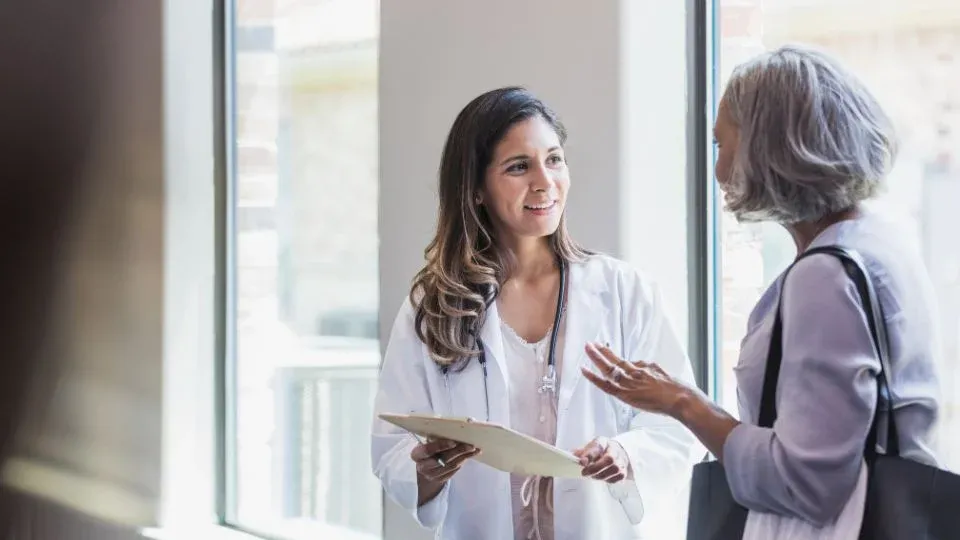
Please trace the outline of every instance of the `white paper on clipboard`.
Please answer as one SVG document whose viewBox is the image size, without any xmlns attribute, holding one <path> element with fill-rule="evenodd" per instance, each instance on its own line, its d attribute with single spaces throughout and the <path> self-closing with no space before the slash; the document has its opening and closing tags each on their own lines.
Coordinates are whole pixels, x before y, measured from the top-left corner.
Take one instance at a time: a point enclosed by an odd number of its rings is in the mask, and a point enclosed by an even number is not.
<svg viewBox="0 0 960 540">
<path fill-rule="evenodd" d="M 502 471 L 525 476 L 537 476 L 560 478 L 583 478 L 578 459 L 572 454 L 498 424 L 463 418 L 452 418 L 424 415 L 379 414 L 380 418 L 405 430 L 426 437 L 443 438 L 472 445 L 480 449 L 481 453 L 474 459 Z"/>
</svg>

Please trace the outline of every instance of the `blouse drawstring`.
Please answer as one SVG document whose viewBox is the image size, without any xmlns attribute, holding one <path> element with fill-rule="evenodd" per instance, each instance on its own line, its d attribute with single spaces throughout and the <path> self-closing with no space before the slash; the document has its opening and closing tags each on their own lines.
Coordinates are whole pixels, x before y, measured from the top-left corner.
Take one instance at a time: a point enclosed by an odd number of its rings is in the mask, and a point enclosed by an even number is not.
<svg viewBox="0 0 960 540">
<path fill-rule="evenodd" d="M 535 537 L 538 540 L 542 540 L 540 529 L 539 503 L 540 495 L 541 481 L 545 481 L 547 490 L 545 494 L 547 498 L 546 505 L 549 512 L 553 513 L 552 480 L 536 475 L 527 478 L 522 485 L 521 490 L 521 500 L 524 507 L 529 507 L 532 501 L 533 527 L 527 536 L 527 540 L 531 540 Z"/>
</svg>

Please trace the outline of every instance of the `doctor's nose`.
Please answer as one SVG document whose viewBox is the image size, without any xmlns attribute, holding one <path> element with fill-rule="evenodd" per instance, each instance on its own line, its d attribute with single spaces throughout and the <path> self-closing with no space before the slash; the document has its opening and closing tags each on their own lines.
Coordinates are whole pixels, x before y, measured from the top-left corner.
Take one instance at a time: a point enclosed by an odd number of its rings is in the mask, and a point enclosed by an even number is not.
<svg viewBox="0 0 960 540">
<path fill-rule="evenodd" d="M 541 167 L 534 170 L 531 179 L 531 188 L 537 192 L 542 192 L 549 191 L 555 182 L 555 178 L 551 171 L 543 167 Z"/>
</svg>

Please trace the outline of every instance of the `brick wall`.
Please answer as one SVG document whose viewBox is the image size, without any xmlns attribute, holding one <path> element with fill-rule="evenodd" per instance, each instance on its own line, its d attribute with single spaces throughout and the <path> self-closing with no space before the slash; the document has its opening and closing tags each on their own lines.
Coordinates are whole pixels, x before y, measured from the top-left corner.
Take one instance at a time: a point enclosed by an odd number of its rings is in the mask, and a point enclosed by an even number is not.
<svg viewBox="0 0 960 540">
<path fill-rule="evenodd" d="M 267 25 L 273 24 L 278 5 L 291 4 L 296 0 L 236 0 L 236 8 L 235 12 L 236 22 L 237 26 L 246 26 L 266 24 Z"/>
<path fill-rule="evenodd" d="M 257 32 L 272 34 L 275 27 L 276 0 L 237 0 L 235 17 L 237 41 L 234 95 L 237 177 L 236 191 L 237 203 L 237 220 L 238 297 L 237 306 L 241 328 L 249 315 L 270 316 L 262 311 L 273 309 L 277 276 L 277 239 L 274 225 L 277 183 L 277 139 L 280 113 L 279 62 L 277 51 L 270 40 L 245 40 L 239 37 Z"/>
<path fill-rule="evenodd" d="M 343 64 L 354 61 L 346 49 L 309 45 L 292 49 L 280 49 L 286 31 L 301 31 L 287 24 L 298 17 L 316 18 L 315 7 L 339 7 L 328 0 L 238 0 L 237 32 L 268 29 L 273 38 L 268 48 L 258 41 L 259 47 L 237 50 L 235 98 L 236 124 L 238 259 L 238 308 L 241 318 L 258 314 L 269 317 L 279 300 L 279 316 L 299 334 L 316 334 L 322 313 L 329 310 L 371 311 L 369 319 L 376 321 L 377 287 L 377 110 L 375 77 L 332 76 L 322 83 L 302 84 L 304 64 L 316 70 L 347 69 Z M 351 7 L 341 0 L 339 10 Z M 361 47 L 376 47 L 365 40 Z"/>
<path fill-rule="evenodd" d="M 307 335 L 318 332 L 321 316 L 331 312 L 350 312 L 369 319 L 371 338 L 376 338 L 378 286 L 378 234 L 377 230 L 378 200 L 378 144 L 376 79 L 349 85 L 285 89 L 285 125 L 281 219 L 284 226 L 281 249 L 285 254 L 282 282 L 291 289 L 284 299 L 286 320 L 299 332 Z"/>
</svg>

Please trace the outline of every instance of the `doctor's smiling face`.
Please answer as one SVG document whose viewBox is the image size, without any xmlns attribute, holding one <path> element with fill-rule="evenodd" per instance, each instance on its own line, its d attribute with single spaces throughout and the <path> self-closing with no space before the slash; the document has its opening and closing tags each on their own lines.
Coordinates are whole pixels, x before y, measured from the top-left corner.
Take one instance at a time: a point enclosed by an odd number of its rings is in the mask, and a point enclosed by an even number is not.
<svg viewBox="0 0 960 540">
<path fill-rule="evenodd" d="M 437 364 L 448 366 L 476 356 L 476 331 L 483 322 L 488 305 L 508 278 L 520 249 L 548 247 L 558 259 L 568 262 L 582 261 L 589 255 L 570 235 L 565 224 L 564 210 L 570 182 L 563 148 L 567 133 L 557 113 L 523 87 L 504 87 L 488 91 L 471 100 L 457 115 L 446 138 L 438 172 L 438 215 L 436 232 L 425 251 L 426 263 L 411 285 L 411 300 L 417 307 L 417 332 Z"/>
<path fill-rule="evenodd" d="M 501 242 L 512 243 L 527 238 L 540 238 L 552 235 L 559 226 L 565 206 L 570 180 L 564 152 L 559 135 L 552 125 L 539 115 L 535 115 L 514 124 L 509 128 L 493 150 L 478 197 L 490 216 Z"/>
</svg>

